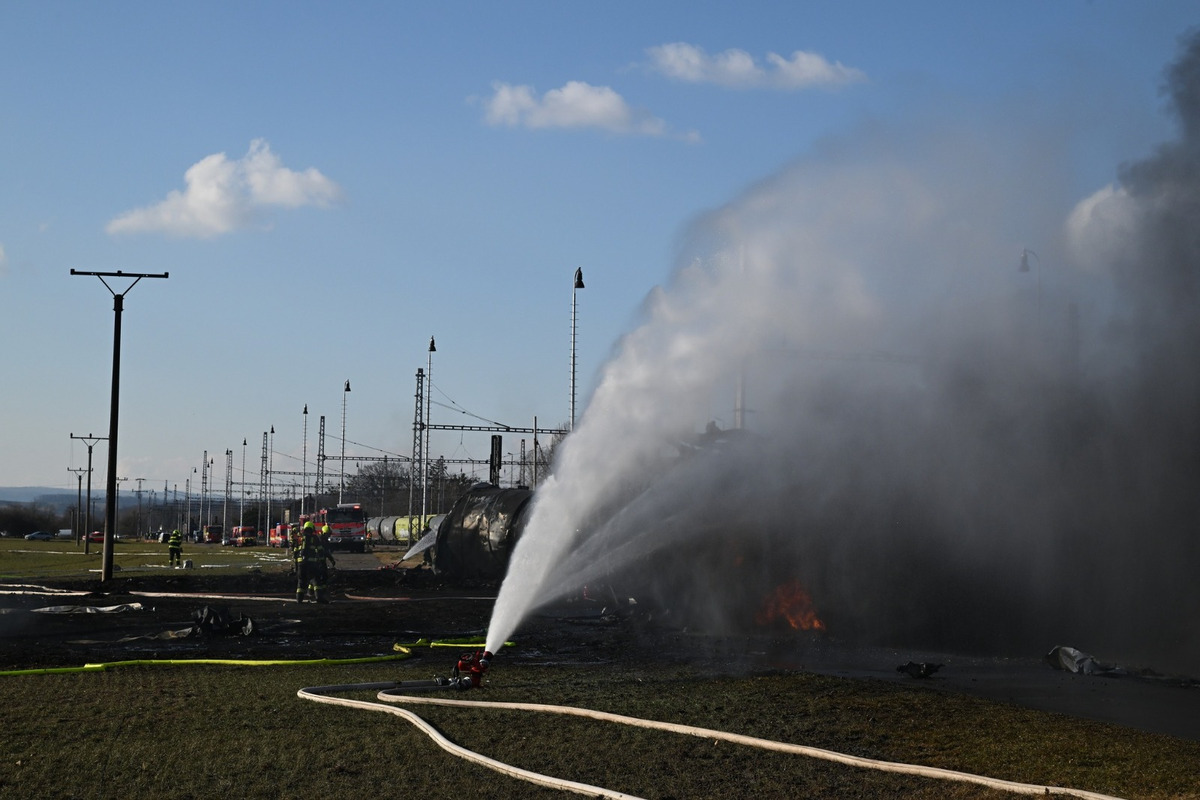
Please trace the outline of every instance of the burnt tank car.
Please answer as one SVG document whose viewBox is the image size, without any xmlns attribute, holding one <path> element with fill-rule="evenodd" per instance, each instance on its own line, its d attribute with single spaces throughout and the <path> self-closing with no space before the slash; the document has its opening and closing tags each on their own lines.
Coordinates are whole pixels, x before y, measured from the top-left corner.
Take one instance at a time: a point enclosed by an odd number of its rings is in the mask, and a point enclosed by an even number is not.
<svg viewBox="0 0 1200 800">
<path fill-rule="evenodd" d="M 528 488 L 503 489 L 491 484 L 478 483 L 462 495 L 446 515 L 433 535 L 437 538 L 429 551 L 429 560 L 436 572 L 459 578 L 490 579 L 503 578 L 508 566 L 511 551 L 524 527 L 533 494 Z"/>
</svg>

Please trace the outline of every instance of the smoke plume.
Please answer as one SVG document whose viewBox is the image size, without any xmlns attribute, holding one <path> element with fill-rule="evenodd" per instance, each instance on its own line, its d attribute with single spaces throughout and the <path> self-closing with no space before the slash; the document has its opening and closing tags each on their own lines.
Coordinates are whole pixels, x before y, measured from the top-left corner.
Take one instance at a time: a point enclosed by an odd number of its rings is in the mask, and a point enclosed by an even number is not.
<svg viewBox="0 0 1200 800">
<path fill-rule="evenodd" d="M 751 624 L 754 608 L 775 586 L 795 578 L 808 590 L 831 635 L 887 644 L 1028 655 L 1068 643 L 1107 659 L 1200 673 L 1200 369 L 1200 69 L 1200 35 L 1191 35 L 1167 76 L 1167 91 L 1179 124 L 1179 139 L 1119 171 L 1119 181 L 1068 210 L 1047 186 L 1068 184 L 1053 143 L 990 126 L 949 122 L 907 130 L 879 127 L 828 144 L 690 226 L 671 282 L 646 299 L 643 322 L 619 343 L 578 426 L 561 447 L 553 478 L 542 487 L 498 600 L 489 641 L 503 641 L 532 607 L 603 582 L 672 608 L 691 625 L 726 632 Z"/>
</svg>

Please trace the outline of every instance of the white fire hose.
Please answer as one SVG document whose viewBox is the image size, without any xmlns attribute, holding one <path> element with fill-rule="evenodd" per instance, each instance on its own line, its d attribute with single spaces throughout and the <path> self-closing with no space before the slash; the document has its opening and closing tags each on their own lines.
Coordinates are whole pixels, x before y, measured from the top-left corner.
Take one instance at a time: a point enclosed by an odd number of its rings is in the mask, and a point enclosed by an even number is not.
<svg viewBox="0 0 1200 800">
<path fill-rule="evenodd" d="M 635 796 L 604 788 L 529 771 L 485 756 L 449 741 L 420 716 L 410 710 L 389 705 L 399 703 L 530 711 L 570 715 L 729 742 L 779 752 L 801 755 L 867 769 L 975 784 L 998 790 L 1027 795 L 1061 795 L 1092 800 L 1122 800 L 1110 795 L 1070 788 L 1021 783 L 952 770 L 859 757 L 819 748 L 776 741 L 692 726 L 643 719 L 577 707 L 527 703 L 456 700 L 396 693 L 424 687 L 428 682 L 389 682 L 320 686 L 300 689 L 297 693 L 300 698 L 335 705 L 340 705 L 394 714 L 410 721 L 447 752 L 504 774 L 539 785 L 586 795 L 610 798 L 631 799 Z M 340 692 L 377 690 L 379 703 L 331 696 Z"/>
</svg>

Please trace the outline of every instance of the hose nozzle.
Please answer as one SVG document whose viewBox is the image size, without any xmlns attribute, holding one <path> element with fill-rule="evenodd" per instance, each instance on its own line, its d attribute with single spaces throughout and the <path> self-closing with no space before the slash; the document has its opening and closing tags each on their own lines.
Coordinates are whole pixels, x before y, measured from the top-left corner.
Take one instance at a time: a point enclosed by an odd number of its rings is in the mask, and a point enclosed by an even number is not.
<svg viewBox="0 0 1200 800">
<path fill-rule="evenodd" d="M 454 669 L 454 674 L 461 688 L 477 688 L 481 686 L 484 673 L 488 670 L 493 653 L 485 650 L 479 650 L 461 654 Z"/>
</svg>

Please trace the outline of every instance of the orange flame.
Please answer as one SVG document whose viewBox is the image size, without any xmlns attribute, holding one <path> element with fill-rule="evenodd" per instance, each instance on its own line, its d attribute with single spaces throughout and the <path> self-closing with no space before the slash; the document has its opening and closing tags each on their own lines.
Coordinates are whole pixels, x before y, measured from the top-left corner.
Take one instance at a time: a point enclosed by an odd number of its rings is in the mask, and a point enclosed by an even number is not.
<svg viewBox="0 0 1200 800">
<path fill-rule="evenodd" d="M 794 630 L 817 631 L 825 631 L 825 625 L 817 615 L 811 598 L 797 580 L 793 579 L 773 589 L 756 615 L 755 622 L 759 625 L 767 625 L 782 619 Z"/>
</svg>

